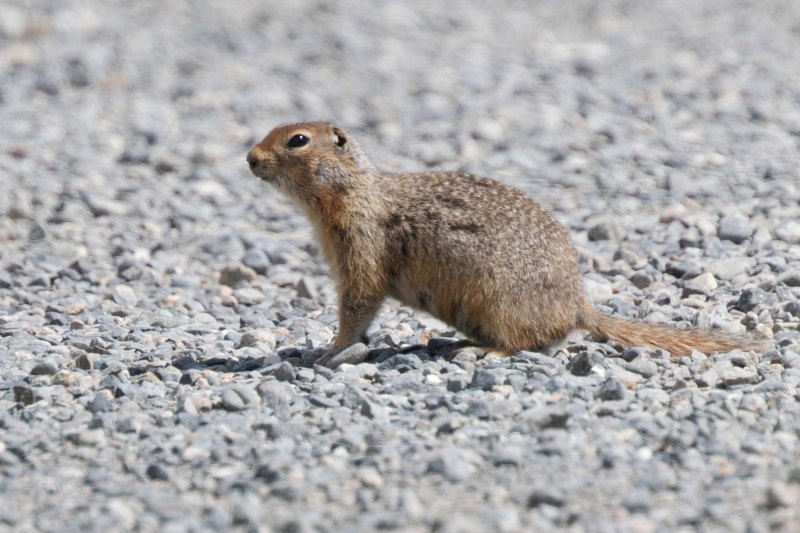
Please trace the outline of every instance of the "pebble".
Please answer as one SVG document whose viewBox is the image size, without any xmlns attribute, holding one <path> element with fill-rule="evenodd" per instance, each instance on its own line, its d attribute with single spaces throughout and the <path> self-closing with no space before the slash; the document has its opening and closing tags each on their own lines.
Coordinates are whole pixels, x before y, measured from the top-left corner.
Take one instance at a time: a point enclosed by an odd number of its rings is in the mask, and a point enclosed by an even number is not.
<svg viewBox="0 0 800 533">
<path fill-rule="evenodd" d="M 107 391 L 99 391 L 94 397 L 87 406 L 87 409 L 94 414 L 108 412 L 113 410 L 113 405 L 111 399 L 107 393 Z"/>
<path fill-rule="evenodd" d="M 343 364 L 347 364 L 354 365 L 363 362 L 366 358 L 369 352 L 369 348 L 362 343 L 356 343 L 346 348 L 333 357 L 328 364 L 330 368 L 334 369 Z"/>
<path fill-rule="evenodd" d="M 461 449 L 451 446 L 446 446 L 441 449 L 429 463 L 429 471 L 441 474 L 448 480 L 452 482 L 463 482 L 470 478 L 476 470 L 475 466 L 471 463 L 467 454 Z"/>
<path fill-rule="evenodd" d="M 753 233 L 753 229 L 747 218 L 739 215 L 730 215 L 721 217 L 718 228 L 718 235 L 720 239 L 731 241 L 738 244 L 743 242 L 749 238 Z"/>
<path fill-rule="evenodd" d="M 77 443 L 82 446 L 98 448 L 106 445 L 107 438 L 103 429 L 91 429 L 80 432 L 77 436 Z"/>
<path fill-rule="evenodd" d="M 721 381 L 724 386 L 729 387 L 745 384 L 753 384 L 760 381 L 759 375 L 755 369 L 751 368 L 730 367 L 723 370 L 720 376 Z"/>
<path fill-rule="evenodd" d="M 35 391 L 31 387 L 23 384 L 19 385 L 14 385 L 12 389 L 15 401 L 21 403 L 25 405 L 29 405 L 41 398 L 34 392 Z"/>
<path fill-rule="evenodd" d="M 267 373 L 268 373 L 274 377 L 279 381 L 291 381 L 295 379 L 296 373 L 294 367 L 289 363 L 285 361 L 273 366 L 266 369 Z"/>
<path fill-rule="evenodd" d="M 245 253 L 242 259 L 243 264 L 251 269 L 259 275 L 266 275 L 270 265 L 270 261 L 268 256 L 263 250 L 256 248 L 250 248 Z"/>
<path fill-rule="evenodd" d="M 800 244 L 800 222 L 793 220 L 788 220 L 777 226 L 774 231 L 775 238 L 790 244 Z"/>
<path fill-rule="evenodd" d="M 474 373 L 470 387 L 485 390 L 491 390 L 493 387 L 501 385 L 505 382 L 507 371 L 500 368 L 479 368 Z"/>
<path fill-rule="evenodd" d="M 112 290 L 112 297 L 115 302 L 121 305 L 132 307 L 136 305 L 139 299 L 139 298 L 133 288 L 127 285 L 117 285 Z"/>
<path fill-rule="evenodd" d="M 308 278 L 304 277 L 296 282 L 296 288 L 298 297 L 314 300 L 318 298 L 319 294 L 313 281 Z"/>
<path fill-rule="evenodd" d="M 384 420 L 388 419 L 389 415 L 389 411 L 383 406 L 378 403 L 366 400 L 362 400 L 360 411 L 362 415 L 366 416 L 371 419 Z"/>
<path fill-rule="evenodd" d="M 75 375 L 71 372 L 67 370 L 62 369 L 55 373 L 50 381 L 55 385 L 60 385 L 68 388 L 74 386 L 77 382 Z"/>
<path fill-rule="evenodd" d="M 648 359 L 638 358 L 625 364 L 625 369 L 636 374 L 638 374 L 646 378 L 652 377 L 658 373 L 658 367 L 654 361 Z"/>
<path fill-rule="evenodd" d="M 259 403 L 259 396 L 256 391 L 248 387 L 235 385 L 224 389 L 221 394 L 221 399 L 223 408 L 229 411 L 240 411 L 248 407 L 250 407 Z"/>
<path fill-rule="evenodd" d="M 775 282 L 791 287 L 800 287 L 800 270 L 796 269 L 790 269 L 778 275 Z"/>
<path fill-rule="evenodd" d="M 626 392 L 626 388 L 619 380 L 612 378 L 608 378 L 601 384 L 598 396 L 603 400 L 621 400 L 625 398 Z"/>
<path fill-rule="evenodd" d="M 277 345 L 277 341 L 275 336 L 272 332 L 264 330 L 251 330 L 253 331 L 248 331 L 243 334 L 238 344 L 237 348 L 253 347 L 265 349 L 268 351 L 274 351 Z"/>
<path fill-rule="evenodd" d="M 221 270 L 219 282 L 223 285 L 234 287 L 239 283 L 245 281 L 249 282 L 255 280 L 258 276 L 257 272 L 253 269 L 241 263 L 233 263 L 227 265 Z"/>
<path fill-rule="evenodd" d="M 33 375 L 52 375 L 56 373 L 58 369 L 57 365 L 51 361 L 46 361 L 37 364 L 31 369 L 30 374 Z"/>
</svg>

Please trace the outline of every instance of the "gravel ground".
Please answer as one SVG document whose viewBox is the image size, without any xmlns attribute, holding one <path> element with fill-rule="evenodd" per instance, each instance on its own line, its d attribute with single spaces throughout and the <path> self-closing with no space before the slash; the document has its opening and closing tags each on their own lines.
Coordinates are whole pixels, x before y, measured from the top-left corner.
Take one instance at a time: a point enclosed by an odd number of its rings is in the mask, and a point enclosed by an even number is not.
<svg viewBox="0 0 800 533">
<path fill-rule="evenodd" d="M 461 1 L 384 3 L 362 0 L 277 2 L 10 0 L 0 6 L 0 505 L 0 529 L 23 531 L 471 531 L 800 531 L 800 173 L 800 5 L 796 1 L 532 2 Z M 369 333 L 369 344 L 351 350 L 369 362 L 330 370 L 312 365 L 336 331 L 334 290 L 307 223 L 285 200 L 250 176 L 243 158 L 250 145 L 278 123 L 314 119 L 335 120 L 357 135 L 377 163 L 390 169 L 462 168 L 524 188 L 571 229 L 589 293 L 607 313 L 774 336 L 774 349 L 763 355 L 738 352 L 670 360 L 661 350 L 623 349 L 575 337 L 553 354 L 524 352 L 502 359 L 464 350 L 445 358 L 455 332 L 430 317 L 388 301 Z"/>
</svg>

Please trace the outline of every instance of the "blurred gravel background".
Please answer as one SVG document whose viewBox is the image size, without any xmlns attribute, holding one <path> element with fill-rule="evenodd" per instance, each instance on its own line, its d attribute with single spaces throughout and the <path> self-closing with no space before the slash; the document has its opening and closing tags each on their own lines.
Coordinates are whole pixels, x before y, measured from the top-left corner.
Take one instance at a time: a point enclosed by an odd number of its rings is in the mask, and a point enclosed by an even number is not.
<svg viewBox="0 0 800 533">
<path fill-rule="evenodd" d="M 800 531 L 800 206 L 800 3 L 793 1 L 517 1 L 369 2 L 365 0 L 277 2 L 6 0 L 0 11 L 0 529 L 18 531 L 518 531 Z M 591 296 L 609 314 L 774 335 L 775 349 L 762 356 L 739 352 L 671 361 L 660 350 L 624 350 L 576 337 L 554 356 L 525 352 L 506 359 L 482 358 L 466 349 L 450 362 L 441 356 L 454 332 L 431 318 L 389 301 L 370 332 L 368 363 L 331 370 L 312 365 L 335 332 L 335 294 L 307 222 L 280 197 L 248 175 L 245 150 L 278 123 L 314 119 L 335 120 L 357 135 L 377 164 L 390 169 L 463 168 L 522 187 L 571 229 Z"/>
</svg>

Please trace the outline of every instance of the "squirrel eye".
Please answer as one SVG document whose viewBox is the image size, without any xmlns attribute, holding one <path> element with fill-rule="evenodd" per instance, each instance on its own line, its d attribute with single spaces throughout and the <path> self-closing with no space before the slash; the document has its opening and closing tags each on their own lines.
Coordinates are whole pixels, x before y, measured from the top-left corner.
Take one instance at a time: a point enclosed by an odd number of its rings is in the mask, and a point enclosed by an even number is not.
<svg viewBox="0 0 800 533">
<path fill-rule="evenodd" d="M 297 134 L 290 138 L 287 144 L 288 148 L 294 148 L 301 147 L 307 144 L 310 139 L 306 136 L 301 134 Z"/>
</svg>

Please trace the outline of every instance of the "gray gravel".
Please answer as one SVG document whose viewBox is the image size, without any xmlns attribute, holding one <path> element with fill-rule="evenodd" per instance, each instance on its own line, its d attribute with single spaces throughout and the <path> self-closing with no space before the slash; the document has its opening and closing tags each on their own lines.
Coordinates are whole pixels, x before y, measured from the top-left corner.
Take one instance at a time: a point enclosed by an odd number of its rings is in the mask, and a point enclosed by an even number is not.
<svg viewBox="0 0 800 533">
<path fill-rule="evenodd" d="M 488 2 L 102 2 L 9 0 L 0 6 L 0 505 L 0 529 L 19 531 L 490 531 L 799 531 L 800 518 L 800 173 L 800 4 L 794 1 Z M 375 161 L 391 169 L 462 169 L 497 178 L 526 190 L 572 230 L 590 296 L 608 313 L 662 323 L 709 326 L 774 336 L 775 348 L 762 356 L 738 352 L 671 361 L 662 350 L 622 349 L 575 336 L 550 354 L 523 352 L 504 359 L 452 345 L 459 335 L 436 320 L 389 301 L 369 332 L 369 343 L 352 348 L 335 371 L 313 364 L 335 335 L 335 291 L 306 221 L 284 199 L 249 176 L 243 156 L 250 145 L 277 123 L 312 119 L 336 120 L 358 136 Z"/>
</svg>

